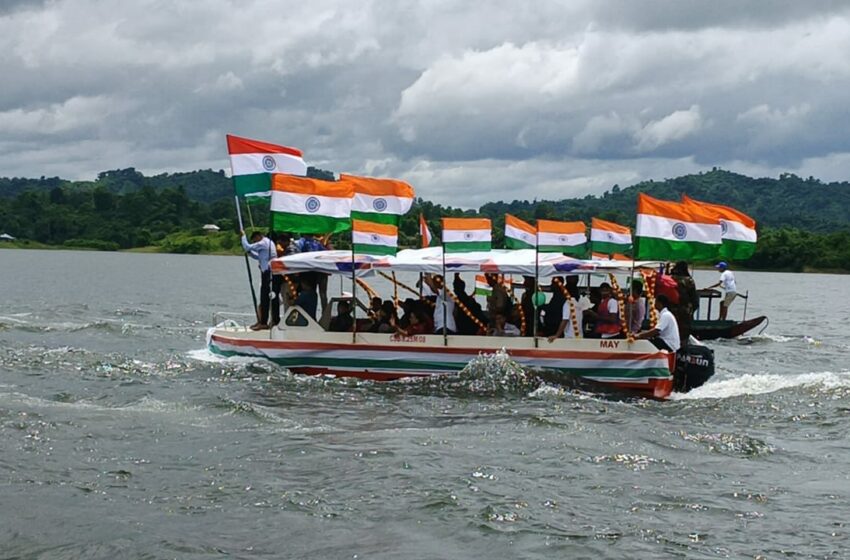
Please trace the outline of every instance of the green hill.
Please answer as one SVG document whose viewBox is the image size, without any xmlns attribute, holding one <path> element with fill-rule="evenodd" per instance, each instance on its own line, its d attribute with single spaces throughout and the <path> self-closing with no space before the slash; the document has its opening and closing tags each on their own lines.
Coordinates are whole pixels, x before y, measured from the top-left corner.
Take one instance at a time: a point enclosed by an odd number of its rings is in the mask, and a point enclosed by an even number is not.
<svg viewBox="0 0 850 560">
<path fill-rule="evenodd" d="M 104 249 L 123 249 L 152 246 L 167 252 L 238 252 L 232 184 L 222 171 L 205 170 L 148 177 L 131 168 L 101 172 L 95 181 L 68 181 L 57 178 L 0 178 L 0 232 L 47 245 Z M 785 173 L 779 179 L 755 178 L 716 169 L 707 172 L 660 181 L 647 181 L 622 189 L 617 184 L 600 196 L 558 200 L 521 200 L 487 203 L 477 211 L 446 207 L 418 198 L 412 211 L 401 220 L 400 243 L 404 246 L 418 245 L 418 215 L 422 212 L 436 235 L 441 216 L 484 215 L 494 220 L 494 246 L 501 246 L 505 212 L 525 219 L 581 220 L 588 223 L 594 216 L 634 227 L 637 195 L 641 191 L 661 199 L 678 200 L 683 193 L 699 200 L 733 206 L 757 219 L 760 237 L 757 253 L 745 264 L 754 268 L 800 270 L 808 267 L 850 271 L 850 183 L 823 183 L 813 178 L 804 179 Z M 261 227 L 268 223 L 268 201 L 262 201 L 250 212 L 254 223 Z M 202 234 L 202 225 L 215 222 L 224 231 L 212 236 Z M 311 168 L 308 174 L 328 179 L 329 172 Z M 347 247 L 346 236 L 340 236 L 336 245 Z"/>
</svg>

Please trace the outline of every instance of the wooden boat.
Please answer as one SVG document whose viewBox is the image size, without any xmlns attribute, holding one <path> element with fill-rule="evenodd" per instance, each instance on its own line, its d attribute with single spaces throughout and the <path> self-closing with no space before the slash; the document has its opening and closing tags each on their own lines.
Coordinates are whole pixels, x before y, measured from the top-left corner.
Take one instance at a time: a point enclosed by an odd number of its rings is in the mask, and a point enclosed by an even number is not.
<svg viewBox="0 0 850 560">
<path fill-rule="evenodd" d="M 705 309 L 705 318 L 701 319 L 698 317 L 691 322 L 691 334 L 699 340 L 713 340 L 721 338 L 731 339 L 742 335 L 754 329 L 767 321 L 767 316 L 760 316 L 746 320 L 746 309 L 749 293 L 739 294 L 739 298 L 744 299 L 745 304 L 743 314 L 743 319 L 739 321 L 733 320 L 720 320 L 719 318 L 711 319 L 713 299 L 721 299 L 721 291 L 710 289 L 697 290 L 700 300 L 700 310 Z"/>
<path fill-rule="evenodd" d="M 404 378 L 457 374 L 475 357 L 504 350 L 514 361 L 527 368 L 542 368 L 557 379 L 580 378 L 620 391 L 656 399 L 664 399 L 673 391 L 675 355 L 658 349 L 647 340 L 579 339 L 558 339 L 550 343 L 543 337 L 503 337 L 430 334 L 409 336 L 363 332 L 329 332 L 298 306 L 287 308 L 281 324 L 267 331 L 252 331 L 239 325 L 225 324 L 212 328 L 207 337 L 211 352 L 226 356 L 253 356 L 268 359 L 296 373 L 339 376 L 386 381 Z M 274 274 L 290 274 L 311 271 L 339 274 L 350 278 L 367 276 L 381 270 L 434 273 L 449 272 L 494 272 L 549 277 L 564 274 L 623 272 L 623 264 L 576 260 L 559 254 L 537 254 L 532 250 L 444 254 L 437 248 L 406 250 L 393 257 L 369 257 L 338 251 L 293 255 L 271 261 Z M 656 266 L 656 263 L 636 263 L 640 266 Z"/>
</svg>

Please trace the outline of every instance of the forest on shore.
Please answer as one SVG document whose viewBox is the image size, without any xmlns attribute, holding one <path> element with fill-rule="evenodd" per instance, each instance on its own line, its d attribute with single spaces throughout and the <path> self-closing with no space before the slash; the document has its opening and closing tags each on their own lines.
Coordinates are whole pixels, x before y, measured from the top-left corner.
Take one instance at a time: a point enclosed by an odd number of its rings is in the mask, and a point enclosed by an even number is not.
<svg viewBox="0 0 850 560">
<path fill-rule="evenodd" d="M 102 250 L 139 250 L 176 253 L 208 253 L 237 254 L 241 252 L 231 181 L 222 171 L 206 170 L 148 176 L 132 168 L 101 172 L 94 181 L 69 181 L 58 178 L 0 178 L 0 231 L 16 238 L 0 245 L 37 248 L 57 247 Z M 719 169 L 660 181 L 648 181 L 624 188 L 616 185 L 601 195 L 557 200 L 522 200 L 491 202 L 476 210 L 447 207 L 418 198 L 400 225 L 399 242 L 402 247 L 418 246 L 418 214 L 423 213 L 433 232 L 438 232 L 441 216 L 487 216 L 494 221 L 494 247 L 502 247 L 505 212 L 524 219 L 582 220 L 589 224 L 593 216 L 634 227 L 637 196 L 640 191 L 661 199 L 678 200 L 685 193 L 698 200 L 732 206 L 752 216 L 758 223 L 759 241 L 755 255 L 737 266 L 753 269 L 799 271 L 805 270 L 850 271 L 850 182 L 825 183 L 811 177 L 805 179 L 789 173 L 776 178 L 753 178 Z M 269 221 L 268 201 L 262 199 L 242 209 L 245 222 L 265 229 Z M 348 242 L 344 234 L 333 241 L 338 248 L 347 248 Z M 215 224 L 221 231 L 210 233 L 202 230 L 205 224 Z M 310 175 L 327 178 L 328 172 L 311 168 Z"/>
</svg>

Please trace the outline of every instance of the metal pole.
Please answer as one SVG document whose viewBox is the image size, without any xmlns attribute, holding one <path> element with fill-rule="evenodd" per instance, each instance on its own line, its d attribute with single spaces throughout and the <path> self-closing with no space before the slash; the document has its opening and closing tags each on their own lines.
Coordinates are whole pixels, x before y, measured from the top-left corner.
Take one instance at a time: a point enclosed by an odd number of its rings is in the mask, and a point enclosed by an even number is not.
<svg viewBox="0 0 850 560">
<path fill-rule="evenodd" d="M 447 303 L 446 299 L 447 295 L 447 289 L 445 257 L 445 242 L 442 245 L 442 284 L 441 288 L 442 292 L 441 296 L 443 309 L 443 330 L 444 346 L 447 346 Z"/>
<path fill-rule="evenodd" d="M 746 316 L 748 301 L 748 296 L 749 294 L 748 289 L 746 293 L 744 296 L 745 303 L 744 304 L 744 308 L 742 320 L 744 321 L 746 320 Z"/>
<path fill-rule="evenodd" d="M 251 292 L 253 304 L 253 309 L 254 309 L 257 322 L 260 322 L 260 317 L 256 293 L 254 289 L 248 254 L 244 252 L 244 257 L 249 281 L 249 285 Z M 244 231 L 243 221 L 242 218 L 238 194 L 234 196 L 240 232 Z"/>
<path fill-rule="evenodd" d="M 533 309 L 533 323 L 532 330 L 534 343 L 534 347 L 537 348 L 539 344 L 537 333 L 538 327 L 538 305 L 537 300 L 539 277 L 539 247 L 538 236 L 536 233 L 535 238 L 535 273 L 533 289 L 531 297 L 532 297 Z"/>
<path fill-rule="evenodd" d="M 357 306 L 356 293 L 356 272 L 353 239 L 352 241 L 352 281 L 352 299 L 351 303 L 353 327 L 352 328 L 352 343 L 356 344 L 357 325 L 356 320 L 356 310 Z"/>
</svg>

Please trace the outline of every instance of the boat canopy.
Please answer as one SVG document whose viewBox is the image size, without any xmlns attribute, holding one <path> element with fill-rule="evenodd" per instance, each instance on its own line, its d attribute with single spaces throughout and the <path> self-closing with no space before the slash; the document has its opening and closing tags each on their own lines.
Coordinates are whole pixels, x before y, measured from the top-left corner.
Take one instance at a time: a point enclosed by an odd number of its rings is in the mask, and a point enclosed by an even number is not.
<svg viewBox="0 0 850 560">
<path fill-rule="evenodd" d="M 632 261 L 594 260 L 575 259 L 558 253 L 536 253 L 534 249 L 512 250 L 495 250 L 482 252 L 446 253 L 445 258 L 445 272 L 467 272 L 513 274 L 535 276 L 535 254 L 538 258 L 537 274 L 540 278 L 566 274 L 617 273 L 628 273 L 633 267 Z M 377 271 L 399 271 L 441 274 L 444 268 L 442 246 L 429 248 L 400 250 L 395 256 L 352 255 L 351 251 L 337 250 L 301 253 L 277 258 L 270 261 L 273 274 L 285 275 L 313 271 L 334 274 L 351 275 L 353 267 L 357 276 L 368 276 Z M 634 261 L 634 268 L 658 268 L 662 263 L 658 261 Z"/>
</svg>

